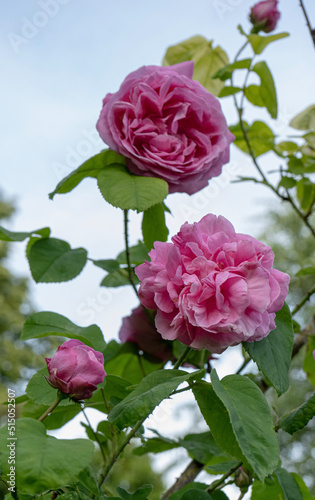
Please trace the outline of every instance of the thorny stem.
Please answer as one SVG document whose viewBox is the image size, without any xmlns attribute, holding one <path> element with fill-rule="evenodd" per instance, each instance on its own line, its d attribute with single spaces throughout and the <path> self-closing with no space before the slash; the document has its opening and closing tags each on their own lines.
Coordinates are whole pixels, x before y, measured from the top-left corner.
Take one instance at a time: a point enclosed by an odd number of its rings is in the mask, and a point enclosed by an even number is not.
<svg viewBox="0 0 315 500">
<path fill-rule="evenodd" d="M 125 244 L 126 258 L 128 270 L 128 278 L 131 285 L 137 296 L 138 298 L 138 294 L 137 289 L 133 280 L 132 269 L 130 259 L 130 252 L 128 238 L 128 210 L 124 209 L 124 230 Z"/>
<path fill-rule="evenodd" d="M 314 46 L 315 48 L 315 29 L 313 29 L 310 23 L 310 21 L 307 14 L 305 7 L 302 0 L 300 0 L 300 5 L 302 9 L 306 22 L 307 26 L 313 41 Z"/>
<path fill-rule="evenodd" d="M 211 493 L 223 484 L 227 478 L 231 476 L 242 464 L 244 462 L 240 461 L 242 462 L 238 462 L 238 464 L 232 468 L 226 473 L 218 480 L 213 482 L 206 490 L 209 493 Z"/>
<path fill-rule="evenodd" d="M 309 291 L 304 297 L 295 307 L 292 311 L 291 314 L 292 316 L 296 314 L 310 298 L 315 292 L 315 287 Z"/>
<path fill-rule="evenodd" d="M 127 445 L 129 444 L 130 440 L 134 437 L 136 433 L 143 423 L 147 417 L 144 418 L 137 422 L 127 435 L 116 451 L 113 455 L 111 461 L 105 466 L 99 479 L 99 483 L 98 484 L 100 488 L 106 479 L 111 469 L 115 463 L 119 456 Z"/>
<path fill-rule="evenodd" d="M 52 404 L 38 419 L 38 421 L 42 422 L 58 405 L 63 398 L 64 400 L 64 395 L 59 390 L 55 401 Z"/>
</svg>

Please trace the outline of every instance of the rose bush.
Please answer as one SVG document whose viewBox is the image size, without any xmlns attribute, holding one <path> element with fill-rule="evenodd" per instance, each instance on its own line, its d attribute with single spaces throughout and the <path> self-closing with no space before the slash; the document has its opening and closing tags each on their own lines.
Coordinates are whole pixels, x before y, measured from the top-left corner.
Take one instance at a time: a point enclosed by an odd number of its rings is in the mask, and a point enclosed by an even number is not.
<svg viewBox="0 0 315 500">
<path fill-rule="evenodd" d="M 251 8 L 250 15 L 250 20 L 254 26 L 254 30 L 257 32 L 263 30 L 266 34 L 274 30 L 280 17 L 280 13 L 277 8 L 278 0 L 265 0 L 256 4 Z"/>
<path fill-rule="evenodd" d="M 46 358 L 49 375 L 49 381 L 52 386 L 61 390 L 63 393 L 68 394 L 78 400 L 91 398 L 99 383 L 103 382 L 106 375 L 104 368 L 104 359 L 103 354 L 86 345 L 78 340 L 72 339 L 60 345 L 52 358 Z"/>
<path fill-rule="evenodd" d="M 223 165 L 229 161 L 229 146 L 234 137 L 229 130 L 218 100 L 199 83 L 192 80 L 194 62 L 189 61 L 168 67 L 144 66 L 128 75 L 117 92 L 113 94 L 107 94 L 103 101 L 103 107 L 97 125 L 97 129 L 102 139 L 114 150 L 127 158 L 127 166 L 131 172 L 138 175 L 162 178 L 169 183 L 169 192 L 184 192 L 192 194 L 205 187 L 210 179 L 220 174 Z"/>
<path fill-rule="evenodd" d="M 236 233 L 231 223 L 223 217 L 209 214 L 198 222 L 193 224 L 185 223 L 178 234 L 172 238 L 172 243 L 155 242 L 155 248 L 149 254 L 152 262 L 147 261 L 136 268 L 136 273 L 140 280 L 139 299 L 145 307 L 157 310 L 156 327 L 164 339 L 172 340 L 177 339 L 195 349 L 205 348 L 216 353 L 221 353 L 229 346 L 234 346 L 245 340 L 250 341 L 259 340 L 267 336 L 275 327 L 275 314 L 283 305 L 288 289 L 289 275 L 272 268 L 274 257 L 272 249 L 250 236 Z"/>
<path fill-rule="evenodd" d="M 122 319 L 122 325 L 119 332 L 119 338 L 122 343 L 130 342 L 135 343 L 138 349 L 160 361 L 165 361 L 172 356 L 172 346 L 166 341 L 165 341 L 157 331 L 153 323 L 151 322 L 142 306 L 138 306 L 132 310 L 131 315 L 127 316 Z"/>
</svg>

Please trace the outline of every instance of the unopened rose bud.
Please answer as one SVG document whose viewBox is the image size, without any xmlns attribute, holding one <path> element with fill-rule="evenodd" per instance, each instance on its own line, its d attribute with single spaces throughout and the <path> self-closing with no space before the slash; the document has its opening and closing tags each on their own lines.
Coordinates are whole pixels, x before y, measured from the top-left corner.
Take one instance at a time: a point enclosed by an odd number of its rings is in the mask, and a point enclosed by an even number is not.
<svg viewBox="0 0 315 500">
<path fill-rule="evenodd" d="M 254 26 L 253 31 L 257 33 L 260 31 L 265 31 L 263 32 L 268 33 L 274 30 L 280 17 L 280 13 L 277 8 L 278 0 L 265 0 L 258 3 L 251 8 L 250 17 L 249 15 L 250 20 Z"/>
<path fill-rule="evenodd" d="M 241 467 L 235 472 L 235 484 L 242 490 L 247 491 L 247 490 L 251 483 L 251 479 L 248 473 Z"/>
<path fill-rule="evenodd" d="M 54 387 L 78 400 L 88 399 L 92 397 L 93 393 L 97 388 L 97 384 L 102 383 L 106 375 L 104 368 L 104 359 L 103 354 L 86 345 L 78 340 L 72 339 L 59 346 L 56 352 L 52 358 L 46 358 L 49 375 L 49 383 Z"/>
</svg>

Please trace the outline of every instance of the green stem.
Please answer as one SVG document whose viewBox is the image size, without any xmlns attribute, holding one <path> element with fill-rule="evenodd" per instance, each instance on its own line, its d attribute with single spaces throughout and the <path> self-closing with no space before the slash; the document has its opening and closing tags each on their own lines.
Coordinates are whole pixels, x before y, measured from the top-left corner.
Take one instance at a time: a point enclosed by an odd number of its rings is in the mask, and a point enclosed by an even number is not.
<svg viewBox="0 0 315 500">
<path fill-rule="evenodd" d="M 188 355 L 191 350 L 191 349 L 188 345 L 185 350 L 178 360 L 176 362 L 173 368 L 174 369 L 178 369 L 184 361 Z"/>
<path fill-rule="evenodd" d="M 138 294 L 137 289 L 134 283 L 133 278 L 132 269 L 130 259 L 130 252 L 128 238 L 128 210 L 124 209 L 124 230 L 125 244 L 126 258 L 128 270 L 128 278 L 131 285 L 137 296 L 138 298 Z"/>
<path fill-rule="evenodd" d="M 249 363 L 251 360 L 251 358 L 246 358 L 239 369 L 237 370 L 236 374 L 240 374 L 243 370 Z"/>
<path fill-rule="evenodd" d="M 81 406 L 80 404 L 81 410 L 82 412 L 94 436 L 94 437 L 100 448 L 101 453 L 105 466 L 107 462 L 107 460 L 101 442 L 100 442 L 97 434 L 94 430 L 86 413 L 83 405 Z"/>
<path fill-rule="evenodd" d="M 58 405 L 62 399 L 65 399 L 65 395 L 59 391 L 58 392 L 57 397 L 55 401 L 52 404 L 38 419 L 38 421 L 42 422 Z"/>
<path fill-rule="evenodd" d="M 103 483 L 106 479 L 111 469 L 121 453 L 124 449 L 129 443 L 143 423 L 147 417 L 146 417 L 141 420 L 137 422 L 127 435 L 124 440 L 117 449 L 115 453 L 113 455 L 111 460 L 104 468 L 100 477 L 99 482 L 99 487 L 101 487 Z"/>
<path fill-rule="evenodd" d="M 295 307 L 292 311 L 291 314 L 292 316 L 296 314 L 303 306 L 311 297 L 315 292 L 315 287 L 309 291 L 304 297 Z"/>
<path fill-rule="evenodd" d="M 223 475 L 220 479 L 215 481 L 208 487 L 206 491 L 209 493 L 211 493 L 223 484 L 227 478 L 231 476 L 242 464 L 244 462 L 239 462 L 237 465 L 230 469 L 230 471 Z"/>
</svg>

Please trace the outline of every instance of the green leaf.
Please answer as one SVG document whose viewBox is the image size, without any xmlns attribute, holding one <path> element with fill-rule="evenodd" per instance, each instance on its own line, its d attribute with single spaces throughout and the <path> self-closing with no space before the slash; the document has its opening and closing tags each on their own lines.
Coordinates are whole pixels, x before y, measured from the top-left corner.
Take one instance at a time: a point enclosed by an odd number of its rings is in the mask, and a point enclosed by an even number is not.
<svg viewBox="0 0 315 500">
<path fill-rule="evenodd" d="M 277 478 L 284 494 L 284 500 L 303 500 L 301 492 L 298 485 L 295 480 L 289 472 L 282 468 L 280 468 L 275 471 L 275 475 Z"/>
<path fill-rule="evenodd" d="M 315 337 L 310 336 L 308 339 L 307 344 L 306 353 L 304 361 L 303 368 L 312 384 L 315 385 L 315 364 L 313 352 L 315 349 Z"/>
<path fill-rule="evenodd" d="M 216 443 L 211 433 L 209 432 L 203 432 L 205 433 L 193 434 L 189 434 L 179 441 L 179 444 L 186 449 L 191 457 L 201 463 L 206 464 L 214 457 L 225 455 L 223 451 Z"/>
<path fill-rule="evenodd" d="M 301 276 L 315 274 L 315 267 L 309 266 L 311 267 L 307 267 L 300 270 L 296 273 L 296 276 Z"/>
<path fill-rule="evenodd" d="M 315 184 L 311 182 L 308 178 L 302 178 L 297 184 L 297 197 L 299 201 L 301 209 L 307 212 L 310 210 L 314 203 L 315 199 Z"/>
<path fill-rule="evenodd" d="M 160 241 L 165 242 L 167 239 L 169 231 L 165 223 L 165 212 L 164 207 L 162 203 L 161 203 L 154 206 L 147 210 L 143 212 L 142 226 L 142 230 L 143 238 L 145 245 L 148 250 L 152 249 L 155 241 Z"/>
<path fill-rule="evenodd" d="M 169 66 L 186 61 L 194 61 L 194 68 L 193 79 L 198 81 L 210 92 L 214 95 L 218 96 L 223 85 L 220 81 L 214 79 L 213 74 L 228 63 L 228 58 L 226 53 L 220 46 L 214 47 L 212 42 L 201 36 L 195 36 L 168 48 L 163 61 L 163 65 Z"/>
<path fill-rule="evenodd" d="M 224 86 L 220 92 L 218 97 L 222 98 L 225 97 L 229 96 L 234 95 L 241 91 L 242 89 L 241 87 L 229 86 Z"/>
<path fill-rule="evenodd" d="M 116 424 L 121 429 L 132 426 L 144 417 L 148 416 L 161 401 L 168 397 L 180 384 L 186 381 L 195 380 L 203 376 L 204 370 L 197 371 L 190 374 L 180 370 L 160 370 L 150 374 L 143 379 L 138 385 L 122 402 L 115 406 L 108 416 L 108 420 Z"/>
<path fill-rule="evenodd" d="M 72 402 L 64 406 L 60 403 L 50 415 L 46 417 L 43 423 L 46 428 L 50 430 L 54 429 L 58 429 L 74 418 L 81 410 L 78 404 Z M 21 416 L 27 418 L 32 418 L 37 420 L 47 409 L 50 404 L 45 404 L 39 405 L 35 403 L 30 399 L 22 408 Z M 51 403 L 53 402 L 55 398 L 52 398 Z"/>
<path fill-rule="evenodd" d="M 125 165 L 126 162 L 124 157 L 109 149 L 107 149 L 89 159 L 63 179 L 58 184 L 53 192 L 48 195 L 51 200 L 57 194 L 63 194 L 72 191 L 83 179 L 87 177 L 97 178 L 99 172 L 110 165 L 115 164 Z"/>
<path fill-rule="evenodd" d="M 271 332 L 267 337 L 259 341 L 249 342 L 243 342 L 244 347 L 252 359 L 257 363 L 258 367 L 276 389 L 279 395 L 283 394 L 289 387 L 289 374 L 294 338 L 291 314 L 286 303 L 281 310 L 277 312 L 275 321 L 276 325 L 276 329 Z"/>
<path fill-rule="evenodd" d="M 16 484 L 19 492 L 35 495 L 50 489 L 57 489 L 62 486 L 66 485 L 83 469 L 88 466 L 93 457 L 94 451 L 94 446 L 92 442 L 84 439 L 60 440 L 50 436 L 46 436 L 46 429 L 44 424 L 33 419 L 21 418 L 16 421 L 16 434 L 18 446 L 18 453 L 16 453 Z M 2 466 L 5 474 L 9 473 L 10 466 L 8 462 L 9 450 L 7 436 L 7 428 L 5 427 L 0 430 L 0 440 L 2 452 Z"/>
<path fill-rule="evenodd" d="M 225 450 L 230 455 L 240 461 L 246 461 L 237 441 L 232 427 L 228 411 L 220 399 L 216 394 L 211 384 L 202 381 L 194 384 L 192 390 L 201 412 L 205 420 L 211 431 L 218 446 Z"/>
<path fill-rule="evenodd" d="M 264 104 L 272 118 L 277 119 L 277 100 L 276 91 L 273 78 L 268 66 L 265 61 L 260 62 L 255 64 L 251 71 L 255 72 L 259 76 L 261 80 L 260 91 L 260 95 Z"/>
<path fill-rule="evenodd" d="M 141 365 L 140 363 L 139 354 L 135 346 L 130 342 L 128 347 L 133 347 L 135 352 L 124 352 L 113 358 L 106 362 L 106 373 L 116 375 L 126 379 L 130 382 L 130 385 L 139 383 L 143 378 L 143 371 L 147 374 L 157 370 L 162 366 L 158 363 L 152 363 L 145 359 L 146 358 L 141 357 Z"/>
<path fill-rule="evenodd" d="M 123 269 L 119 269 L 119 270 L 111 272 L 102 280 L 100 285 L 106 287 L 114 287 L 112 288 L 128 285 L 130 285 L 130 283 L 128 275 L 128 271 Z M 137 278 L 133 280 L 136 283 Z"/>
<path fill-rule="evenodd" d="M 167 182 L 161 179 L 152 177 L 138 176 L 131 174 L 126 167 L 118 164 L 117 165 L 109 167 L 101 171 L 97 176 L 98 186 L 104 199 L 113 206 L 124 210 L 131 209 L 140 212 L 146 210 L 154 205 L 163 201 L 166 197 L 168 193 L 168 186 Z"/>
<path fill-rule="evenodd" d="M 247 38 L 251 45 L 255 54 L 261 54 L 266 47 L 271 43 L 278 40 L 289 36 L 289 33 L 283 32 L 285 33 L 280 33 L 275 35 L 263 36 L 257 34 L 253 34 L 247 35 Z"/>
<path fill-rule="evenodd" d="M 281 154 L 286 153 L 289 155 L 291 155 L 298 151 L 298 146 L 295 142 L 291 141 L 282 141 L 275 146 L 275 150 Z"/>
<path fill-rule="evenodd" d="M 71 322 L 69 319 L 59 314 L 52 312 L 39 312 L 29 316 L 24 324 L 21 335 L 21 340 L 25 340 L 49 336 L 66 337 L 72 339 L 78 339 L 87 345 L 92 347 L 96 350 L 102 352 L 107 346 L 100 328 L 96 325 L 91 325 L 87 327 L 80 327 Z"/>
<path fill-rule="evenodd" d="M 285 500 L 284 498 L 282 489 L 277 478 L 273 476 L 273 477 L 269 479 L 264 483 L 258 480 L 254 480 L 252 490 L 251 500 Z"/>
<path fill-rule="evenodd" d="M 184 493 L 182 497 L 181 495 L 181 500 L 211 500 L 213 497 L 206 492 L 199 489 L 192 488 Z"/>
<path fill-rule="evenodd" d="M 155 438 L 147 439 L 143 445 L 134 449 L 133 453 L 138 456 L 141 456 L 148 453 L 156 453 L 154 454 L 160 453 L 171 450 L 171 449 L 178 448 L 180 445 L 176 442 L 166 438 L 158 437 L 153 437 Z"/>
<path fill-rule="evenodd" d="M 148 251 L 146 247 L 143 242 L 139 241 L 138 244 L 129 248 L 129 255 L 131 264 L 135 265 L 136 266 L 144 262 L 144 261 L 149 259 L 148 255 Z M 126 251 L 122 251 L 117 257 L 117 261 L 122 265 L 127 265 Z"/>
<path fill-rule="evenodd" d="M 291 435 L 295 433 L 296 431 L 305 427 L 315 414 L 315 392 L 307 401 L 298 408 L 282 418 L 279 423 L 279 427 Z"/>
<path fill-rule="evenodd" d="M 301 491 L 303 500 L 314 500 L 315 498 L 314 496 L 312 496 L 309 490 L 305 484 L 303 480 L 299 475 L 295 473 L 291 473 L 291 475 L 294 479 L 298 485 L 300 490 Z"/>
<path fill-rule="evenodd" d="M 293 174 L 298 175 L 304 175 L 305 171 L 305 166 L 303 162 L 300 158 L 297 158 L 293 156 L 289 158 L 288 163 L 288 171 Z"/>
<path fill-rule="evenodd" d="M 230 79 L 235 69 L 247 69 L 251 66 L 252 59 L 248 58 L 249 59 L 244 59 L 224 66 L 216 72 L 213 76 L 213 78 L 217 78 L 223 81 Z"/>
<path fill-rule="evenodd" d="M 8 230 L 1 226 L 0 227 L 0 240 L 4 241 L 8 241 L 12 242 L 15 241 L 19 242 L 31 237 L 34 235 L 38 235 L 44 238 L 45 238 L 49 237 L 50 233 L 50 228 L 48 227 L 43 228 L 36 230 L 35 230 L 28 232 L 13 232 Z"/>
<path fill-rule="evenodd" d="M 154 486 L 150 485 L 142 485 L 141 487 L 137 489 L 134 493 L 131 494 L 122 488 L 121 487 L 117 487 L 117 491 L 120 496 L 123 500 L 147 500 L 148 495 L 150 494 Z"/>
<path fill-rule="evenodd" d="M 294 128 L 298 130 L 310 130 L 315 129 L 315 104 L 310 106 L 304 110 L 292 119 L 289 124 L 292 128 Z"/>
<path fill-rule="evenodd" d="M 107 374 L 104 381 L 102 385 L 104 389 L 104 393 L 109 402 L 112 407 L 124 399 L 131 392 L 130 385 L 130 381 L 119 376 L 111 374 Z"/>
<path fill-rule="evenodd" d="M 83 248 L 71 249 L 70 245 L 65 241 L 53 238 L 45 238 L 37 241 L 31 246 L 28 257 L 31 273 L 36 283 L 49 283 L 67 281 L 71 280 L 77 276 L 81 272 L 87 261 L 87 251 Z"/>
<path fill-rule="evenodd" d="M 286 176 L 282 176 L 280 181 L 278 185 L 278 187 L 282 186 L 283 187 L 286 189 L 290 189 L 296 186 L 297 182 L 296 180 L 291 177 Z"/>
<path fill-rule="evenodd" d="M 245 90 L 245 96 L 249 102 L 250 102 L 254 105 L 261 107 L 264 107 L 265 105 L 261 95 L 260 88 L 260 86 L 256 85 L 249 85 Z"/>
<path fill-rule="evenodd" d="M 252 149 L 256 157 L 266 153 L 274 148 L 274 135 L 272 131 L 264 122 L 260 121 L 255 121 L 250 127 L 245 121 L 244 123 L 245 129 Z M 236 138 L 233 142 L 234 146 L 235 145 L 245 153 L 250 154 L 245 140 L 243 134 L 240 124 L 232 126 L 229 127 L 231 132 L 234 134 Z"/>
<path fill-rule="evenodd" d="M 43 368 L 33 375 L 28 384 L 26 388 L 26 393 L 29 399 L 39 405 L 45 405 L 49 406 L 53 403 L 57 396 L 57 389 L 50 386 L 44 376 L 48 377 L 48 372 L 47 368 Z M 61 406 L 72 404 L 68 399 L 64 399 L 58 404 Z"/>
<path fill-rule="evenodd" d="M 211 379 L 214 391 L 223 403 L 228 412 L 230 420 L 235 436 L 242 451 L 248 462 L 261 480 L 273 472 L 277 466 L 279 461 L 279 447 L 276 433 L 274 432 L 272 419 L 269 407 L 267 402 L 261 391 L 256 384 L 246 377 L 239 375 L 230 375 L 224 378 L 220 381 L 215 370 L 211 371 Z"/>
<path fill-rule="evenodd" d="M 111 259 L 105 259 L 101 260 L 94 260 L 92 261 L 95 266 L 99 267 L 104 270 L 108 272 L 118 271 L 119 269 L 119 264 L 117 260 Z"/>
</svg>

